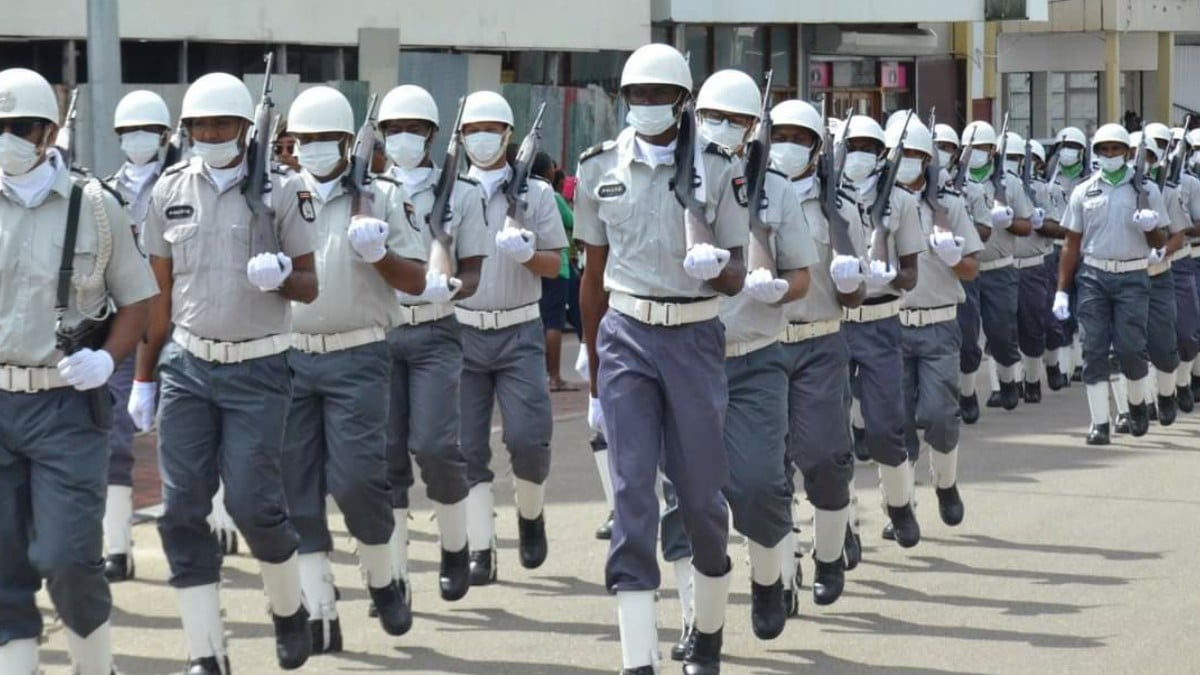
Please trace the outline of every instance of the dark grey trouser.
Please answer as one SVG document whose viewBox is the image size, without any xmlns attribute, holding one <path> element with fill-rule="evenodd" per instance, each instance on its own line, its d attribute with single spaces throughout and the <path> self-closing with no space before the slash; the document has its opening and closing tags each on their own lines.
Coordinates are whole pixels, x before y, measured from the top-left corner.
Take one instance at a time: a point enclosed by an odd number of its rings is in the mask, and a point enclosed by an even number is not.
<svg viewBox="0 0 1200 675">
<path fill-rule="evenodd" d="M 1150 277 L 1150 292 L 1148 310 L 1147 349 L 1150 361 L 1157 370 L 1173 373 L 1180 363 L 1177 329 L 1177 309 L 1175 295 L 1175 284 L 1172 270 Z"/>
<path fill-rule="evenodd" d="M 846 507 L 850 503 L 849 483 L 853 478 L 854 463 L 848 410 L 845 403 L 847 395 L 849 351 L 844 334 L 840 332 L 783 346 L 788 374 L 788 424 L 787 457 L 802 473 L 807 500 L 817 509 L 835 511 Z"/>
<path fill-rule="evenodd" d="M 1140 380 L 1148 375 L 1147 326 L 1150 298 L 1150 279 L 1145 271 L 1122 273 L 1109 273 L 1084 264 L 1076 277 L 1078 300 L 1078 316 L 1083 343 L 1083 379 L 1086 384 L 1108 382 L 1110 371 L 1110 346 L 1115 354 L 1121 373 L 1131 380 Z"/>
<path fill-rule="evenodd" d="M 1051 251 L 1046 256 L 1044 267 L 1045 271 L 1046 290 L 1043 307 L 1045 317 L 1044 324 L 1046 328 L 1046 350 L 1055 350 L 1068 346 L 1072 343 L 1073 329 L 1068 326 L 1074 323 L 1074 310 L 1067 322 L 1059 321 L 1053 314 L 1052 307 L 1057 288 L 1059 264 L 1061 254 L 1059 246 L 1053 246 Z M 1073 288 L 1070 294 L 1073 298 Z"/>
<path fill-rule="evenodd" d="M 664 479 L 662 484 L 665 507 L 661 514 L 661 545 L 663 557 L 666 562 L 672 563 L 692 556 L 691 543 L 685 530 L 677 492 L 669 480 Z"/>
<path fill-rule="evenodd" d="M 200 360 L 172 341 L 165 346 L 160 366 L 161 397 L 158 412 L 158 453 L 163 484 L 164 512 L 157 523 L 171 571 L 170 585 L 180 588 L 217 583 L 220 576 L 221 554 L 217 538 L 206 521 L 220 480 L 225 484 L 225 506 L 258 561 L 279 564 L 297 552 L 299 538 L 287 514 L 280 463 L 287 415 L 292 399 L 292 384 L 286 356 L 281 354 L 228 365 Z"/>
<path fill-rule="evenodd" d="M 92 415 L 90 394 L 67 387 L 33 394 L 0 392 L 0 599 L 0 646 L 12 640 L 40 637 L 44 625 L 34 597 L 45 577 L 50 597 L 65 626 L 84 638 L 110 618 L 111 596 L 103 571 L 102 526 L 105 504 L 109 428 L 98 425 Z"/>
<path fill-rule="evenodd" d="M 1018 311 L 1019 281 L 1017 272 L 1013 266 L 979 273 L 977 281 L 979 289 L 982 326 L 989 352 L 998 365 L 1007 367 L 1019 363 L 1020 357 L 1018 334 Z"/>
<path fill-rule="evenodd" d="M 961 282 L 967 298 L 964 303 L 958 305 L 957 314 L 957 320 L 962 338 L 960 352 L 960 372 L 967 374 L 974 373 L 979 370 L 982 360 L 982 350 L 979 343 L 979 338 L 981 326 L 980 309 L 980 293 L 978 284 L 976 280 L 965 281 Z"/>
<path fill-rule="evenodd" d="M 686 531 L 692 543 L 694 568 L 711 577 L 727 573 L 728 512 L 722 490 L 729 480 L 729 465 L 723 441 L 728 389 L 724 364 L 724 328 L 718 319 L 676 327 L 652 327 L 610 310 L 601 321 L 597 344 L 599 355 L 598 389 L 605 418 L 614 496 L 614 526 L 606 568 L 606 586 L 611 592 L 656 589 L 661 581 L 655 550 L 659 518 L 655 487 L 661 457 L 665 474 L 676 489 Z"/>
<path fill-rule="evenodd" d="M 490 445 L 492 412 L 495 405 L 499 406 L 502 423 L 502 439 L 508 449 L 514 477 L 537 484 L 544 483 L 549 473 L 551 456 L 552 412 L 545 367 L 544 331 L 540 320 L 533 320 L 506 329 L 487 331 L 463 326 L 463 368 L 461 392 L 462 448 L 467 464 L 467 479 L 469 486 L 495 480 L 489 467 L 492 456 Z"/>
<path fill-rule="evenodd" d="M 390 407 L 387 440 L 388 473 L 394 509 L 409 508 L 409 490 L 415 481 L 411 455 L 416 456 L 429 499 L 442 504 L 454 504 L 466 498 L 468 491 L 466 461 L 459 443 L 460 406 L 460 385 L 463 369 L 462 328 L 453 316 L 421 325 L 396 327 L 388 333 L 388 341 L 391 357 Z"/>
<path fill-rule="evenodd" d="M 918 430 L 924 430 L 924 440 L 936 451 L 946 453 L 958 446 L 961 417 L 959 405 L 960 388 L 958 363 L 961 337 L 957 321 L 947 321 L 920 327 L 902 327 L 902 341 L 904 353 L 904 387 L 906 406 L 905 440 L 909 458 L 915 461 L 919 456 Z"/>
<path fill-rule="evenodd" d="M 287 358 L 292 371 L 292 402 L 287 418 L 282 468 L 289 515 L 300 538 L 299 553 L 332 551 L 333 545 L 326 518 L 326 493 L 333 496 L 343 514 L 350 534 L 366 545 L 387 544 L 394 528 L 391 497 L 387 477 L 386 436 L 388 408 L 388 388 L 391 361 L 386 342 L 380 342 L 320 355 L 292 349 Z"/>
<path fill-rule="evenodd" d="M 1177 317 L 1176 331 L 1179 356 L 1184 361 L 1192 361 L 1200 351 L 1200 342 L 1197 337 L 1200 330 L 1200 303 L 1197 296 L 1195 259 L 1185 258 L 1173 263 L 1173 273 L 1176 297 Z"/>
<path fill-rule="evenodd" d="M 899 466 L 908 459 L 904 444 L 904 429 L 905 417 L 903 393 L 898 384 L 902 382 L 903 370 L 899 317 L 892 317 L 867 323 L 843 322 L 842 330 L 849 348 L 850 367 L 855 370 L 861 393 L 860 399 L 867 446 L 874 461 L 889 466 Z M 849 392 L 845 393 L 844 406 L 849 407 Z"/>
<path fill-rule="evenodd" d="M 1047 347 L 1046 305 L 1048 269 L 1043 264 L 1017 270 L 1019 287 L 1017 319 L 1018 331 L 1018 339 L 1020 354 L 1036 358 L 1042 357 Z"/>
<path fill-rule="evenodd" d="M 110 454 L 108 472 L 108 485 L 132 487 L 132 474 L 134 466 L 133 439 L 136 430 L 132 419 L 127 410 L 135 371 L 135 358 L 127 358 L 117 366 L 107 385 L 113 397 L 113 428 L 109 436 L 109 446 Z"/>
</svg>

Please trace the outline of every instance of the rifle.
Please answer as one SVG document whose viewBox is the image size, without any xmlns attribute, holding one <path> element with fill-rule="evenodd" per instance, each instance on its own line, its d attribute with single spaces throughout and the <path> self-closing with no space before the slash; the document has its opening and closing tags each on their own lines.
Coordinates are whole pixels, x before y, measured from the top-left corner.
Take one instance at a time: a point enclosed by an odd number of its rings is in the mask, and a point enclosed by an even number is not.
<svg viewBox="0 0 1200 675">
<path fill-rule="evenodd" d="M 970 159 L 972 152 L 972 146 L 976 133 L 978 127 L 973 127 L 969 140 L 965 139 L 965 141 L 961 147 L 960 154 L 954 178 L 952 182 L 952 189 L 960 193 L 964 190 L 965 184 L 970 168 Z"/>
<path fill-rule="evenodd" d="M 922 197 L 932 212 L 935 231 L 951 231 L 948 219 L 948 214 L 940 199 L 941 192 L 940 175 L 941 170 L 939 154 L 935 145 L 933 149 L 932 156 L 926 168 L 925 179 L 925 185 L 922 192 Z M 929 119 L 929 127 L 931 131 L 936 128 L 936 108 L 931 108 Z"/>
<path fill-rule="evenodd" d="M 539 107 L 529 132 L 522 141 L 513 165 L 513 175 L 505 192 L 505 196 L 508 202 L 507 218 L 505 227 L 521 227 L 524 223 L 524 217 L 527 206 L 525 198 L 528 191 L 528 181 L 534 159 L 537 153 L 541 135 L 542 122 L 546 105 L 544 101 Z"/>
<path fill-rule="evenodd" d="M 826 124 L 822 142 L 822 151 L 818 159 L 817 171 L 822 191 L 820 206 L 829 226 L 830 240 L 834 252 L 839 255 L 857 256 L 849 234 L 849 222 L 840 211 L 841 200 L 838 193 L 842 179 L 842 171 L 846 154 L 846 142 L 844 134 L 835 146 L 828 123 Z"/>
<path fill-rule="evenodd" d="M 1146 161 L 1145 157 L 1147 142 L 1145 131 L 1145 126 L 1143 121 L 1142 130 L 1134 161 L 1134 177 L 1132 182 L 1134 188 L 1137 193 L 1137 201 L 1138 209 L 1149 209 L 1148 196 L 1144 182 L 1146 179 Z"/>
<path fill-rule="evenodd" d="M 873 228 L 873 238 L 871 246 L 871 259 L 888 262 L 888 229 L 885 223 L 885 219 L 890 210 L 890 196 L 894 187 L 898 170 L 903 157 L 903 148 L 908 128 L 914 113 L 910 110 L 907 115 L 895 147 L 888 153 L 878 186 L 875 201 L 869 210 Z"/>
<path fill-rule="evenodd" d="M 1036 192 L 1032 185 L 1033 177 L 1033 167 L 1032 144 L 1030 140 L 1026 140 L 1023 162 L 1020 173 L 1020 177 L 1024 191 L 1031 203 L 1036 206 Z"/>
<path fill-rule="evenodd" d="M 451 253 L 453 239 L 446 229 L 446 224 L 451 218 L 450 208 L 452 193 L 458 177 L 459 158 L 461 150 L 461 134 L 459 130 L 461 123 L 465 98 L 460 98 L 458 110 L 447 146 L 444 165 L 434 192 L 435 199 L 426 219 L 433 237 L 430 248 L 428 265 L 430 269 L 453 277 L 455 262 L 454 257 Z"/>
<path fill-rule="evenodd" d="M 77 86 L 71 89 L 63 125 L 56 136 L 55 144 L 60 150 L 68 169 L 74 168 L 76 159 L 75 152 L 75 136 L 77 113 L 77 106 L 79 91 Z"/>
<path fill-rule="evenodd" d="M 255 115 L 255 120 L 247 153 L 247 178 L 243 183 L 242 192 L 251 211 L 250 238 L 251 255 L 279 252 L 280 247 L 274 221 L 276 213 L 267 200 L 272 187 L 270 174 L 271 140 L 271 121 L 274 104 L 270 96 L 272 89 L 273 53 L 269 52 L 264 57 L 265 67 L 262 93 Z"/>
<path fill-rule="evenodd" d="M 182 160 L 184 155 L 184 149 L 187 144 L 187 134 L 186 129 L 181 118 L 178 122 L 175 130 L 170 137 L 164 159 L 163 167 L 169 167 Z"/>
<path fill-rule="evenodd" d="M 1187 141 L 1186 131 L 1171 153 L 1166 159 L 1164 168 L 1159 175 L 1159 186 L 1161 190 L 1165 185 L 1178 186 L 1182 178 L 1183 167 L 1187 157 L 1190 153 L 1191 149 Z M 1191 114 L 1185 117 L 1183 128 L 1187 128 L 1191 121 Z"/>
<path fill-rule="evenodd" d="M 670 183 L 676 199 L 684 209 L 685 238 L 687 251 L 697 244 L 712 244 L 714 240 L 712 229 L 708 226 L 705 213 L 707 200 L 706 191 L 706 176 L 703 165 L 703 149 L 696 127 L 694 102 L 690 99 L 681 110 L 675 153 L 675 176 Z"/>
<path fill-rule="evenodd" d="M 1004 162 L 1007 150 L 1007 137 L 1009 121 L 1009 115 L 1006 111 L 997 143 L 996 153 L 993 159 L 993 170 L 991 179 L 994 189 L 994 204 L 1004 207 L 1008 207 L 1008 200 Z"/>
<path fill-rule="evenodd" d="M 745 174 L 748 202 L 750 233 L 748 253 L 748 269 L 752 270 L 764 268 L 774 276 L 777 270 L 770 242 L 771 229 L 762 219 L 762 212 L 766 205 L 765 184 L 770 162 L 769 158 L 772 126 L 769 114 L 769 100 L 772 77 L 772 71 L 767 71 L 760 116 L 753 139 L 747 144 Z"/>
<path fill-rule="evenodd" d="M 364 121 L 357 133 L 350 160 L 350 169 L 344 180 L 344 184 L 351 197 L 351 216 L 374 216 L 373 206 L 374 196 L 371 184 L 370 167 L 374 151 L 375 137 L 375 119 L 378 94 L 371 94 Z"/>
</svg>

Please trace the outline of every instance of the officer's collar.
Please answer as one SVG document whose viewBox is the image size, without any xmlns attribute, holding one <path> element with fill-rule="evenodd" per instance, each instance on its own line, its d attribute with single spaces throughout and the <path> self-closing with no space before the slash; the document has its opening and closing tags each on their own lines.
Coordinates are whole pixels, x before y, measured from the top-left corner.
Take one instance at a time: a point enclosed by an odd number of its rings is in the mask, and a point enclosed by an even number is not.
<svg viewBox="0 0 1200 675">
<path fill-rule="evenodd" d="M 512 176 L 512 166 L 506 163 L 502 168 L 493 170 L 483 170 L 474 165 L 468 170 L 468 175 L 480 182 L 489 201 L 498 193 L 502 191 L 507 185 Z"/>
<path fill-rule="evenodd" d="M 326 203 L 330 202 L 345 191 L 343 183 L 348 173 L 348 168 L 328 181 L 320 181 L 313 176 L 306 169 L 300 172 L 303 180 L 313 193 L 317 195 L 321 202 Z"/>
<path fill-rule="evenodd" d="M 0 176 L 0 193 L 24 208 L 35 208 L 43 203 L 50 192 L 55 192 L 64 198 L 69 198 L 72 186 L 70 171 L 66 169 L 56 152 L 48 151 L 46 159 L 25 175 L 13 177 Z M 54 174 L 48 178 L 51 182 L 47 188 L 45 181 L 47 177 L 38 177 L 48 171 Z"/>
<path fill-rule="evenodd" d="M 666 146 L 655 146 L 638 137 L 632 127 L 626 127 L 617 138 L 618 148 L 618 165 L 627 166 L 636 161 L 652 168 L 660 166 L 673 166 L 677 139 Z"/>
<path fill-rule="evenodd" d="M 406 170 L 394 165 L 389 170 L 390 176 L 406 188 L 410 196 L 432 188 L 436 183 L 440 176 L 439 168 L 435 163 L 427 167 L 416 167 L 413 171 L 417 169 L 429 169 L 428 173 L 418 182 L 410 185 L 404 179 Z"/>
<path fill-rule="evenodd" d="M 59 156 L 56 154 L 49 157 L 47 160 L 55 169 L 55 174 L 54 181 L 51 186 L 51 191 L 56 192 L 65 198 L 69 198 L 71 187 L 71 172 L 65 168 L 65 164 L 59 161 Z"/>
</svg>

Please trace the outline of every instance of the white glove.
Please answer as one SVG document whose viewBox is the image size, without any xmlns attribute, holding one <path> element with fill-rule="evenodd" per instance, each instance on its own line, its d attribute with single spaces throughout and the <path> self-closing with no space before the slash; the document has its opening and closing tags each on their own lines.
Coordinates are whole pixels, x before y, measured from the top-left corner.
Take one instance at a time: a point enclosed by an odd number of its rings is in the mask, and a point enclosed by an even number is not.
<svg viewBox="0 0 1200 675">
<path fill-rule="evenodd" d="M 85 391 L 105 385 L 112 374 L 114 369 L 114 363 L 110 354 L 105 349 L 95 350 L 84 348 L 60 360 L 57 365 L 57 369 L 61 377 L 78 391 Z"/>
<path fill-rule="evenodd" d="M 1137 226 L 1144 232 L 1150 232 L 1158 228 L 1159 221 L 1157 212 L 1151 209 L 1138 209 L 1133 216 L 1133 223 Z"/>
<path fill-rule="evenodd" d="M 354 216 L 351 221 L 347 236 L 352 247 L 367 263 L 376 263 L 383 259 L 387 252 L 387 239 L 389 231 L 388 224 L 384 221 L 376 218 L 365 216 Z"/>
<path fill-rule="evenodd" d="M 832 261 L 830 267 L 831 276 L 839 292 L 845 294 L 853 293 L 857 291 L 865 279 L 862 261 L 855 256 L 841 255 L 836 255 Z"/>
<path fill-rule="evenodd" d="M 698 280 L 705 281 L 715 278 L 719 275 L 730 258 L 730 252 L 726 250 L 717 248 L 709 244 L 696 244 L 687 252 L 683 265 L 686 273 L 691 277 Z"/>
<path fill-rule="evenodd" d="M 1157 248 L 1152 247 L 1147 257 L 1148 263 L 1151 267 L 1162 263 L 1166 255 L 1165 247 Z"/>
<path fill-rule="evenodd" d="M 1035 208 L 1030 218 L 1030 220 L 1032 227 L 1035 231 L 1043 229 L 1046 214 L 1044 210 L 1041 207 Z"/>
<path fill-rule="evenodd" d="M 497 233 L 495 239 L 497 250 L 511 258 L 518 263 L 523 264 L 529 261 L 535 254 L 535 235 L 529 230 L 504 227 Z"/>
<path fill-rule="evenodd" d="M 897 274 L 896 270 L 887 262 L 878 260 L 872 260 L 869 267 L 869 271 L 867 279 L 868 291 L 873 292 L 881 290 L 889 285 L 895 278 Z"/>
<path fill-rule="evenodd" d="M 1006 229 L 1011 226 L 1014 218 L 1014 213 L 1010 207 L 994 205 L 991 211 L 991 225 L 992 229 Z"/>
<path fill-rule="evenodd" d="M 605 433 L 604 426 L 604 417 L 603 410 L 598 399 L 593 397 L 589 396 L 589 405 L 587 418 L 589 427 L 592 431 Z"/>
<path fill-rule="evenodd" d="M 952 232 L 938 231 L 930 235 L 929 240 L 931 250 L 946 266 L 953 267 L 961 262 L 966 241 L 961 237 L 955 236 Z"/>
<path fill-rule="evenodd" d="M 589 381 L 590 377 L 590 368 L 588 354 L 585 344 L 581 343 L 575 365 L 575 370 L 584 381 Z"/>
<path fill-rule="evenodd" d="M 759 302 L 766 304 L 776 304 L 785 296 L 789 289 L 789 283 L 785 280 L 777 278 L 764 268 L 759 268 L 748 274 L 745 280 L 744 291 L 748 296 Z"/>
<path fill-rule="evenodd" d="M 127 410 L 138 430 L 147 431 L 153 426 L 156 407 L 157 382 L 144 382 L 134 380 L 127 404 Z"/>
<path fill-rule="evenodd" d="M 443 304 L 449 302 L 462 287 L 462 283 L 459 279 L 448 276 L 431 269 L 426 275 L 425 289 L 418 297 L 433 304 Z"/>
<path fill-rule="evenodd" d="M 1067 320 L 1070 316 L 1069 303 L 1069 295 L 1064 291 L 1057 291 L 1055 295 L 1052 308 L 1052 312 L 1056 319 L 1063 321 Z"/>
<path fill-rule="evenodd" d="M 264 292 L 272 291 L 279 288 L 293 271 L 292 259 L 283 253 L 262 253 L 251 258 L 247 264 L 247 275 L 250 282 Z"/>
</svg>

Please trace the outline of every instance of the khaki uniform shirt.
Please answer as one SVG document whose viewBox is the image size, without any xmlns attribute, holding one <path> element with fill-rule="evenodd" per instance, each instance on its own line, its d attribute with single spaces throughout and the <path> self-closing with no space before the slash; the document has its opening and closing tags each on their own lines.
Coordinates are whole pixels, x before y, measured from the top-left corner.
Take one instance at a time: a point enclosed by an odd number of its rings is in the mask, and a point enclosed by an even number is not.
<svg viewBox="0 0 1200 675">
<path fill-rule="evenodd" d="M 929 309 L 959 304 L 965 301 L 965 294 L 960 280 L 952 267 L 947 265 L 928 247 L 929 238 L 935 231 L 933 211 L 923 199 L 918 204 L 921 233 L 927 243 L 927 247 L 918 255 L 918 281 L 913 289 L 904 293 L 903 306 L 909 309 Z M 963 256 L 978 254 L 984 246 L 967 211 L 965 201 L 960 195 L 943 189 L 940 193 L 940 203 L 946 210 L 946 221 L 952 234 L 963 239 Z"/>
<path fill-rule="evenodd" d="M 995 199 L 995 191 L 990 174 L 979 183 L 969 177 L 965 184 L 968 200 L 975 205 L 972 209 L 977 222 L 987 227 L 991 227 L 991 209 Z M 1006 230 L 993 229 L 980 256 L 980 262 L 988 262 L 1013 256 L 1015 251 L 1017 236 Z M 1032 215 L 1034 207 L 1024 192 L 1021 182 L 1016 176 L 1005 174 L 1005 183 L 1008 203 L 1014 214 L 1014 219 L 1027 219 Z"/>
<path fill-rule="evenodd" d="M 796 192 L 801 204 L 801 211 L 815 245 L 818 260 L 808 268 L 810 276 L 808 291 L 804 297 L 784 305 L 784 319 L 790 323 L 810 323 L 842 319 L 842 305 L 838 302 L 836 286 L 831 276 L 830 268 L 834 253 L 831 242 L 828 222 L 820 206 L 821 185 L 816 179 L 808 192 Z M 867 247 L 862 237 L 863 229 L 851 227 L 849 235 L 856 254 L 861 257 L 866 255 Z"/>
<path fill-rule="evenodd" d="M 1150 249 L 1142 230 L 1132 222 L 1138 201 L 1137 193 L 1132 184 L 1133 170 L 1128 170 L 1115 187 L 1103 179 L 1101 172 L 1097 172 L 1077 187 L 1071 195 L 1063 224 L 1065 229 L 1082 235 L 1081 251 L 1083 255 L 1108 260 L 1129 260 L 1148 257 Z M 1159 213 L 1160 227 L 1165 227 L 1170 218 L 1161 194 L 1155 184 L 1146 181 L 1149 207 Z"/>
<path fill-rule="evenodd" d="M 889 214 L 885 218 L 885 225 L 888 229 L 887 244 L 888 250 L 884 257 L 895 270 L 899 271 L 899 258 L 925 251 L 926 245 L 921 235 L 917 204 L 918 197 L 902 186 L 897 185 L 891 190 Z M 873 250 L 875 229 L 869 213 L 878 193 L 875 187 L 868 189 L 864 195 L 856 192 L 850 184 L 845 184 L 840 192 L 842 197 L 840 211 L 849 222 L 853 242 L 856 236 L 864 242 L 868 257 L 873 259 L 876 255 Z M 890 286 L 869 294 L 869 297 L 899 297 L 902 292 Z"/>
</svg>

